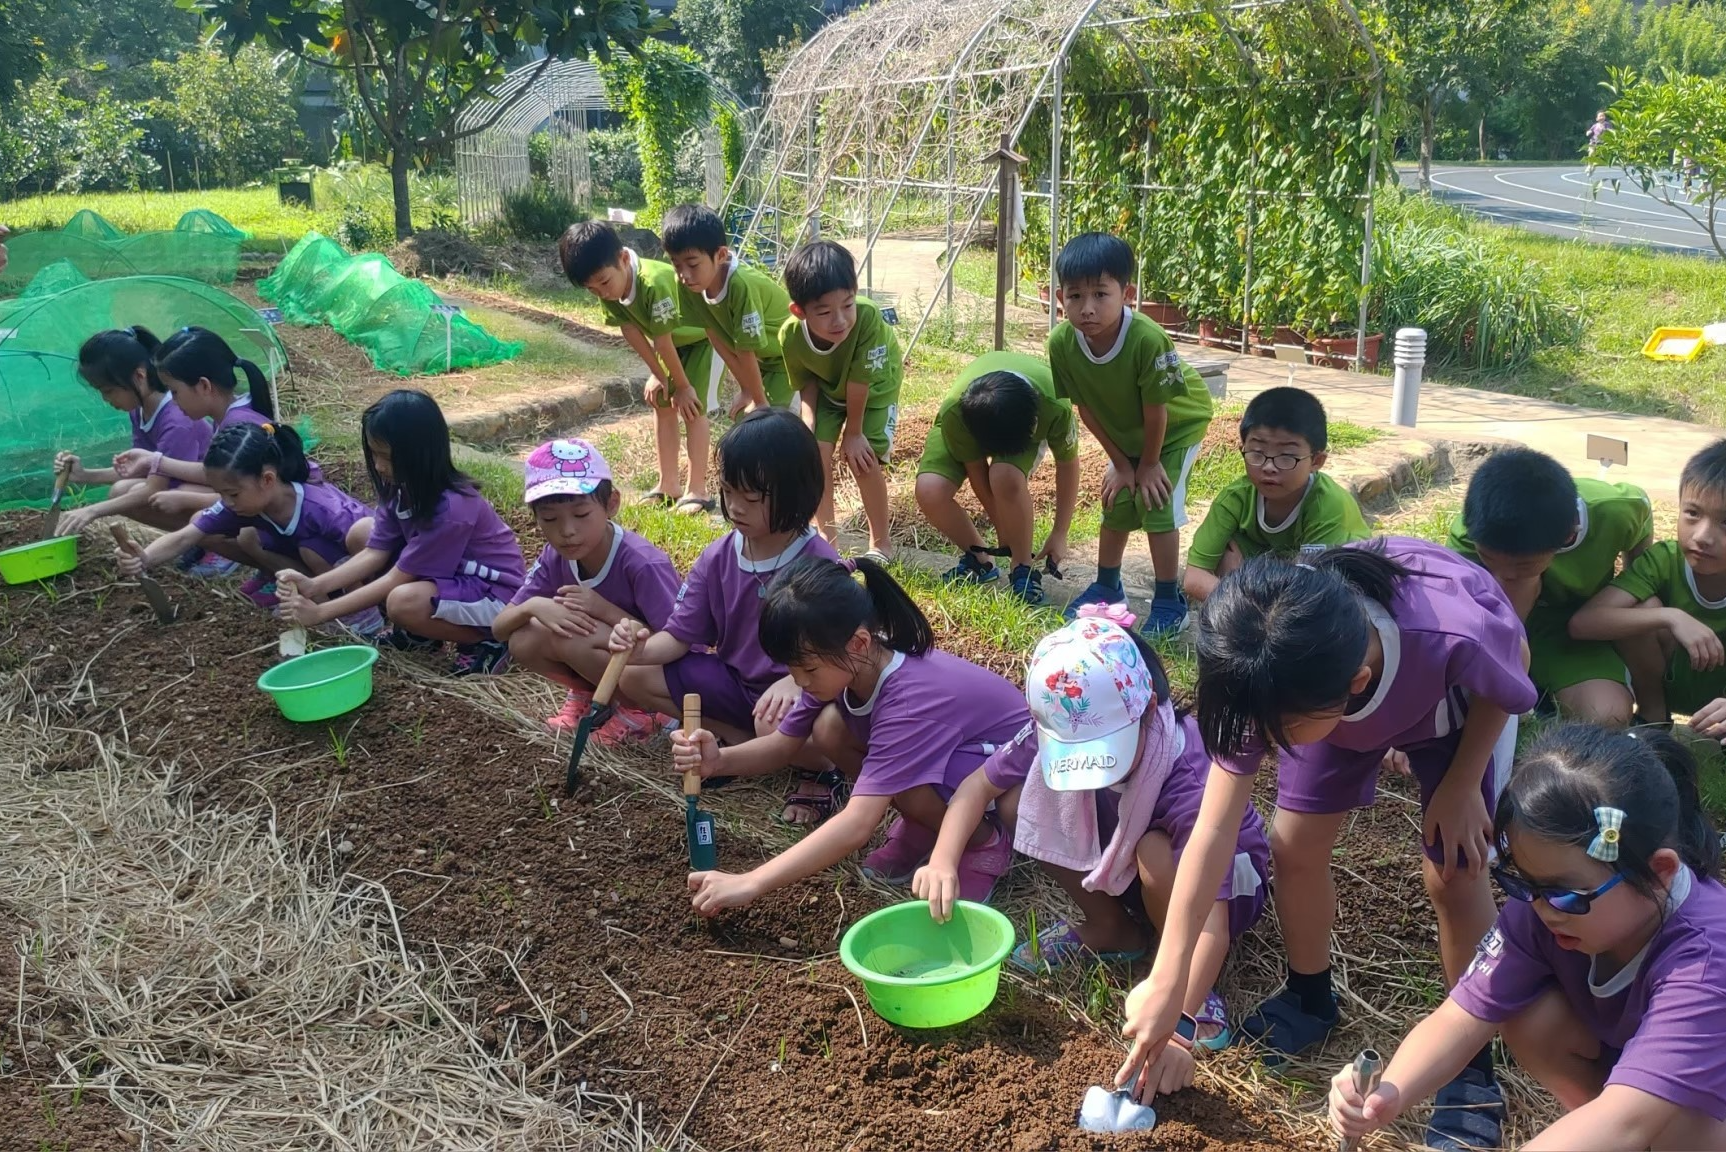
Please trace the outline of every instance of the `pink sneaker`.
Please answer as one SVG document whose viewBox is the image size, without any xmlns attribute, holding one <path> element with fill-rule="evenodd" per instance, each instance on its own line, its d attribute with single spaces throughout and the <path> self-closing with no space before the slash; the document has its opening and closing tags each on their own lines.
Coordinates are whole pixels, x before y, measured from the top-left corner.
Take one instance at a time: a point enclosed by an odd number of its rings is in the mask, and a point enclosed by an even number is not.
<svg viewBox="0 0 1726 1152">
<path fill-rule="evenodd" d="M 553 731 L 573 731 L 591 708 L 592 698 L 592 690 L 585 687 L 581 689 L 570 689 L 560 710 L 545 721 L 547 728 Z"/>
<path fill-rule="evenodd" d="M 993 830 L 992 838 L 979 847 L 968 849 L 962 853 L 958 863 L 959 894 L 961 899 L 978 903 L 988 903 L 996 882 L 1010 869 L 1012 858 L 1012 845 L 1001 827 L 990 817 L 986 817 Z"/>
<path fill-rule="evenodd" d="M 276 594 L 275 577 L 261 570 L 257 570 L 239 586 L 240 593 L 260 608 L 270 610 L 278 606 L 279 600 Z"/>
<path fill-rule="evenodd" d="M 659 732 L 659 725 L 654 715 L 641 710 L 619 705 L 611 718 L 592 735 L 591 740 L 600 747 L 614 748 L 626 745 L 648 743 Z"/>
<path fill-rule="evenodd" d="M 897 887 L 909 884 L 917 869 L 927 861 L 937 839 L 937 834 L 901 815 L 890 829 L 885 843 L 865 858 L 861 868 L 865 876 Z"/>
</svg>

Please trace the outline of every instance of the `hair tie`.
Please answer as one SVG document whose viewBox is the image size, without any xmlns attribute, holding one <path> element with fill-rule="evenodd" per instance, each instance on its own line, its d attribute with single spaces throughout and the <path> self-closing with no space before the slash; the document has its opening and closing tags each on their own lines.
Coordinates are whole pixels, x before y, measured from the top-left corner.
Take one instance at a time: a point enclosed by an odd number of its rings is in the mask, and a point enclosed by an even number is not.
<svg viewBox="0 0 1726 1152">
<path fill-rule="evenodd" d="M 273 436 L 275 433 L 275 427 L 273 423 L 268 422 L 264 422 L 259 425 L 265 433 L 267 435 Z"/>
<path fill-rule="evenodd" d="M 1131 630 L 1138 618 L 1129 611 L 1125 603 L 1106 604 L 1093 602 L 1083 606 L 1076 612 L 1076 618 L 1098 618 L 1116 624 L 1125 630 Z"/>
<path fill-rule="evenodd" d="M 1594 808 L 1594 815 L 1598 825 L 1597 834 L 1587 848 L 1588 855 L 1602 862 L 1612 863 L 1618 859 L 1622 825 L 1626 814 L 1621 810 L 1608 806 Z"/>
<path fill-rule="evenodd" d="M 1317 571 L 1316 567 L 1303 561 L 1297 561 L 1296 566 L 1297 568 L 1309 571 L 1315 572 Z"/>
</svg>

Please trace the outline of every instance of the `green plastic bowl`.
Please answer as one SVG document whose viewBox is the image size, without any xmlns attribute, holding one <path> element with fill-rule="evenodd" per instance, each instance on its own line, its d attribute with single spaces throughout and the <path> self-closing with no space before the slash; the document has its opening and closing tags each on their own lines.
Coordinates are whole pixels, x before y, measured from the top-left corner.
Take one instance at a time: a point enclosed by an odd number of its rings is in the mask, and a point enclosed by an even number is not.
<svg viewBox="0 0 1726 1152">
<path fill-rule="evenodd" d="M 912 901 L 880 909 L 854 924 L 841 940 L 840 959 L 863 983 L 872 1009 L 887 1022 L 911 1028 L 942 1028 L 970 1019 L 985 1010 L 996 996 L 1001 965 L 1014 942 L 1014 928 L 1004 915 L 985 905 L 959 900 L 949 921 L 941 925 L 932 919 L 927 901 Z"/>
<path fill-rule="evenodd" d="M 60 536 L 0 551 L 0 578 L 9 584 L 21 584 L 50 578 L 73 570 L 77 564 L 78 536 Z"/>
<path fill-rule="evenodd" d="M 321 650 L 288 660 L 269 669 L 257 681 L 258 688 L 272 696 L 286 719 L 299 722 L 320 721 L 351 711 L 369 700 L 373 692 L 373 666 L 378 658 L 378 650 L 367 645 L 351 645 Z"/>
</svg>

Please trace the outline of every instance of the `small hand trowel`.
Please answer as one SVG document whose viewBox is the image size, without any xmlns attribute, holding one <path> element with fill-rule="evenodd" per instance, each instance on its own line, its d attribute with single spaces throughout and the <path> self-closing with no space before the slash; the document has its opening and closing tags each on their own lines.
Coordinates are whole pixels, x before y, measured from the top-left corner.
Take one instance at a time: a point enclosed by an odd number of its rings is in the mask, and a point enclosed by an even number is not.
<svg viewBox="0 0 1726 1152">
<path fill-rule="evenodd" d="M 57 525 L 61 510 L 61 504 L 67 488 L 72 467 L 69 462 L 56 469 L 55 480 L 50 503 L 44 517 L 42 536 L 44 540 L 55 538 Z"/>
<path fill-rule="evenodd" d="M 714 820 L 711 814 L 698 808 L 703 779 L 698 770 L 683 773 L 683 790 L 686 800 L 686 835 L 691 871 L 708 871 L 716 868 L 717 863 Z M 685 695 L 683 702 L 683 732 L 688 735 L 701 727 L 701 697 L 694 693 Z"/>
<path fill-rule="evenodd" d="M 155 579 L 146 574 L 140 574 L 136 579 L 155 613 L 159 624 L 168 624 L 173 622 L 177 615 L 176 610 L 166 593 Z M 123 525 L 115 524 L 110 527 L 113 537 L 120 550 L 134 556 L 142 556 L 145 550 L 129 537 Z"/>
<path fill-rule="evenodd" d="M 308 649 L 308 635 L 305 628 L 296 625 L 279 636 L 278 645 L 278 651 L 281 656 L 290 658 L 304 655 Z"/>
<path fill-rule="evenodd" d="M 613 714 L 612 699 L 629 657 L 629 652 L 613 653 L 594 692 L 588 712 L 581 719 L 574 734 L 566 772 L 565 797 L 572 796 L 576 786 L 580 761 L 593 731 L 602 726 Z"/>
<path fill-rule="evenodd" d="M 1088 1088 L 1079 1112 L 1079 1125 L 1085 1132 L 1106 1133 L 1133 1131 L 1148 1131 L 1154 1128 L 1157 1119 L 1154 1109 L 1135 1100 L 1130 1089 L 1109 1089 L 1096 1085 Z"/>
</svg>

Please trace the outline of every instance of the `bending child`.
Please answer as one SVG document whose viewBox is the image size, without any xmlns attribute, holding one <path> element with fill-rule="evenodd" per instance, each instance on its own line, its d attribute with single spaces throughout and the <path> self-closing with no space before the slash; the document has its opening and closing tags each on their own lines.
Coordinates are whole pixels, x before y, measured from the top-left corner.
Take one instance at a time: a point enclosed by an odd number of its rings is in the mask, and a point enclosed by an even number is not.
<svg viewBox="0 0 1726 1152">
<path fill-rule="evenodd" d="M 620 503 L 608 462 L 588 441 L 561 438 L 539 446 L 526 460 L 524 496 L 547 543 L 509 604 L 491 624 L 495 637 L 508 644 L 513 661 L 568 688 L 565 704 L 546 724 L 553 730 L 573 730 L 591 707 L 593 691 L 611 657 L 608 645 L 612 629 L 625 618 L 638 621 L 654 632 L 663 629 L 674 608 L 680 578 L 668 556 L 645 539 L 613 521 Z M 620 701 L 611 719 L 592 735 L 602 747 L 648 739 L 658 730 L 653 716 Z"/>
<path fill-rule="evenodd" d="M 1673 711 L 1690 716 L 1691 728 L 1708 738 L 1726 741 L 1726 599 L 1726 440 L 1718 441 L 1691 457 L 1680 475 L 1677 539 L 1649 545 L 1569 620 L 1570 636 L 1577 641 L 1615 641 L 1629 659 L 1639 716 L 1646 723 L 1666 723 Z M 1625 649 L 1626 641 L 1654 641 Z"/>
<path fill-rule="evenodd" d="M 1154 651 L 1130 630 L 1134 618 L 1122 609 L 1094 606 L 1038 644 L 1027 671 L 1026 692 L 1034 721 L 963 782 L 953 796 L 930 862 L 913 880 L 913 892 L 928 900 L 938 922 L 951 916 L 961 847 L 991 801 L 1014 828 L 1014 846 L 1057 879 L 1085 917 L 1075 924 L 1061 919 L 1014 949 L 1009 962 L 1033 974 L 1091 961 L 1130 963 L 1144 955 L 1151 933 L 1165 923 L 1178 865 L 1198 822 L 1208 762 L 1195 720 L 1171 705 L 1167 677 Z M 1250 804 L 1240 819 L 1233 864 L 1204 920 L 1182 1002 L 1192 1045 L 1214 1052 L 1231 1041 L 1225 1002 L 1215 987 L 1230 945 L 1256 923 L 1266 907 L 1270 855 L 1262 820 Z M 1188 1047 L 1172 1043 L 1141 1080 L 1144 1101 L 1191 1085 L 1195 1070 Z"/>
<path fill-rule="evenodd" d="M 79 376 L 96 389 L 107 405 L 127 415 L 131 433 L 131 451 L 197 465 L 203 460 L 212 435 L 211 425 L 183 411 L 157 373 L 152 358 L 160 342 L 147 328 L 137 326 L 97 333 L 86 340 L 79 350 Z M 68 469 L 71 484 L 111 486 L 107 500 L 66 511 L 59 522 L 60 533 L 75 536 L 96 519 L 115 514 L 170 533 L 187 525 L 193 510 L 165 511 L 152 504 L 154 496 L 182 486 L 183 482 L 161 472 L 134 477 L 123 476 L 117 467 L 125 453 L 114 457 L 112 468 L 86 468 L 77 454 L 61 452 L 56 459 L 56 470 Z M 200 548 L 184 557 L 187 567 L 202 561 L 204 550 Z"/>
<path fill-rule="evenodd" d="M 912 600 L 883 568 L 868 560 L 805 559 L 774 580 L 761 615 L 762 647 L 789 667 L 802 696 L 774 733 L 740 746 L 721 749 L 709 731 L 673 734 L 678 771 L 698 770 L 704 777 L 765 775 L 809 746 L 834 762 L 853 782 L 845 806 L 798 844 L 747 873 L 697 872 L 688 876 L 695 910 L 710 916 L 830 868 L 866 845 L 891 807 L 899 813 L 883 845 L 863 859 L 864 874 L 888 884 L 907 885 L 934 847 L 955 788 L 1030 722 L 1022 694 L 999 675 L 934 648 L 930 625 Z M 984 902 L 1011 861 L 1011 843 L 994 822 L 977 819 L 955 836 L 963 845 L 955 864 L 955 887 L 964 899 Z"/>
<path fill-rule="evenodd" d="M 1260 393 L 1248 403 L 1240 422 L 1241 454 L 1247 474 L 1229 484 L 1215 497 L 1189 547 L 1183 584 L 1189 602 L 1198 603 L 1212 595 L 1220 580 L 1253 556 L 1271 553 L 1287 558 L 1320 552 L 1329 547 L 1367 538 L 1370 534 L 1354 496 L 1322 471 L 1327 458 L 1328 426 L 1323 404 L 1310 393 L 1294 387 L 1276 387 Z"/>
<path fill-rule="evenodd" d="M 794 414 L 781 408 L 752 411 L 728 431 L 719 444 L 720 508 L 732 529 L 707 547 L 686 576 L 663 630 L 653 631 L 632 619 L 623 620 L 611 632 L 610 651 L 632 653 L 619 688 L 638 708 L 679 717 L 684 694 L 700 695 L 705 727 L 729 744 L 740 744 L 774 732 L 796 704 L 800 694 L 783 661 L 764 650 L 759 632 L 763 606 L 771 580 L 802 556 L 835 558 L 835 553 L 809 525 L 820 496 L 820 457 L 813 437 Z M 817 824 L 831 813 L 842 779 L 814 754 L 793 758 L 796 780 L 781 819 L 795 825 Z"/>
<path fill-rule="evenodd" d="M 559 260 L 568 280 L 598 296 L 608 324 L 615 325 L 650 372 L 643 397 L 654 412 L 659 479 L 645 498 L 651 503 L 672 505 L 679 514 L 700 514 L 714 509 L 706 487 L 712 415 L 718 408 L 718 385 L 725 366 L 701 327 L 681 325 L 677 272 L 667 263 L 642 258 L 625 246 L 611 225 L 600 220 L 572 225 L 558 243 Z M 688 484 L 680 482 L 678 421 L 682 422 L 687 444 Z"/>
<path fill-rule="evenodd" d="M 1418 782 L 1424 846 L 1422 878 L 1437 915 L 1440 950 L 1447 982 L 1458 980 L 1496 914 L 1486 870 L 1499 774 L 1509 766 L 1517 717 L 1535 704 L 1521 622 L 1490 574 L 1437 545 L 1414 539 L 1392 538 L 1335 547 L 1297 566 L 1265 555 L 1246 562 L 1202 606 L 1198 642 L 1197 717 L 1211 763 L 1200 820 L 1180 864 L 1152 974 L 1129 995 L 1127 1031 L 1134 1044 L 1117 1082 L 1127 1084 L 1160 1055 L 1185 1001 L 1192 958 L 1218 887 L 1230 873 L 1235 833 L 1263 760 L 1276 748 L 1277 810 L 1270 835 L 1278 919 L 1287 952 L 1287 985 L 1243 1020 L 1242 1029 L 1279 1061 L 1321 1043 L 1339 1022 L 1329 957 L 1337 900 L 1331 869 L 1334 848 L 1353 810 L 1372 805 L 1382 765 L 1400 761 Z M 1452 1123 L 1463 1112 L 1496 1126 L 1504 1102 L 1484 1046 L 1458 1078 L 1444 1088 L 1428 1141 L 1441 1149 L 1458 1141 L 1497 1146 Z"/>
<path fill-rule="evenodd" d="M 422 392 L 396 389 L 378 400 L 361 415 L 364 458 L 378 498 L 370 536 L 360 553 L 317 576 L 289 568 L 277 574 L 281 616 L 306 627 L 316 626 L 373 607 L 380 607 L 393 626 L 378 642 L 402 650 L 435 650 L 447 641 L 457 645 L 453 676 L 502 672 L 509 659 L 508 647 L 494 638 L 490 626 L 525 579 L 523 559 L 517 538 L 471 479 L 454 466 L 447 423 L 436 402 Z"/>
<path fill-rule="evenodd" d="M 1700 810 L 1695 761 L 1671 736 L 1647 730 L 1625 733 L 1574 724 L 1545 733 L 1518 763 L 1496 811 L 1495 834 L 1500 856 L 1492 871 L 1509 899 L 1474 959 L 1445 1002 L 1405 1037 L 1371 1096 L 1361 1097 L 1346 1069 L 1331 1083 L 1330 1116 L 1336 1131 L 1355 1139 L 1383 1127 L 1432 1093 L 1498 1033 L 1520 1066 L 1556 1098 L 1566 1114 L 1519 1147 L 1529 1151 L 1726 1149 L 1726 1052 L 1719 1040 L 1726 1023 L 1726 889 L 1719 883 L 1719 836 Z"/>
<path fill-rule="evenodd" d="M 820 241 L 798 248 L 788 259 L 784 273 L 793 315 L 779 332 L 786 368 L 799 397 L 803 416 L 821 444 L 824 484 L 817 524 L 828 542 L 837 545 L 838 536 L 833 497 L 833 462 L 837 447 L 857 483 L 871 540 L 867 555 L 883 564 L 892 552 L 886 472 L 896 430 L 903 363 L 896 336 L 873 301 L 859 296 L 855 264 L 849 251 L 833 241 Z"/>
<path fill-rule="evenodd" d="M 916 481 L 917 504 L 927 519 L 962 551 L 957 565 L 943 576 L 947 581 L 989 584 L 1000 576 L 992 556 L 1003 553 L 1012 559 L 1008 582 L 1014 594 L 1032 606 L 1046 602 L 1041 573 L 1033 565 L 1041 559 L 1057 574 L 1067 554 L 1067 537 L 1077 500 L 1079 473 L 1077 425 L 1071 404 L 1056 395 L 1051 370 L 1044 360 L 1020 353 L 998 350 L 973 359 L 943 399 L 927 438 Z M 1028 480 L 1047 450 L 1056 460 L 1056 502 L 1053 525 L 1042 547 L 1033 553 L 1035 514 Z M 986 547 L 971 518 L 956 502 L 960 485 L 968 481 L 1000 541 L 997 550 Z"/>
<path fill-rule="evenodd" d="M 1179 356 L 1165 330 L 1135 308 L 1135 258 L 1130 244 L 1104 233 L 1084 233 L 1071 239 L 1056 259 L 1056 273 L 1067 318 L 1048 336 L 1047 349 L 1058 395 L 1072 401 L 1083 423 L 1107 453 L 1109 461 L 1100 496 L 1104 512 L 1096 580 L 1069 605 L 1068 618 L 1088 603 L 1125 603 L 1120 566 L 1133 531 L 1146 532 L 1156 581 L 1146 627 L 1154 635 L 1176 631 L 1186 623 L 1187 605 L 1179 586 L 1180 530 L 1186 522 L 1186 483 L 1212 416 L 1212 401 L 1204 381 Z"/>
<path fill-rule="evenodd" d="M 192 548 L 218 548 L 226 544 L 237 545 L 252 563 L 271 573 L 289 567 L 320 575 L 364 549 L 373 527 L 370 508 L 329 483 L 312 483 L 298 432 L 288 425 L 233 423 L 216 434 L 204 459 L 205 476 L 219 497 L 216 503 L 198 513 L 186 527 L 155 539 L 138 555 L 119 552 L 119 571 L 129 579 Z M 383 620 L 374 607 L 341 620 L 343 625 L 367 637 L 382 629 Z M 251 591 L 243 585 L 241 590 L 258 606 L 270 610 L 279 604 L 273 591 Z"/>
<path fill-rule="evenodd" d="M 1652 542 L 1652 512 L 1646 493 L 1632 485 L 1573 478 L 1560 462 L 1532 449 L 1512 446 L 1485 459 L 1471 479 L 1462 511 L 1451 527 L 1448 546 L 1491 571 L 1525 622 L 1531 654 L 1530 679 L 1565 713 L 1587 721 L 1621 727 L 1631 723 L 1634 707 L 1626 660 L 1645 668 L 1660 665 L 1660 654 L 1650 638 L 1623 637 L 1616 642 L 1572 637 L 1571 626 L 1580 609 L 1615 579 L 1621 559 L 1627 570 Z"/>
</svg>

